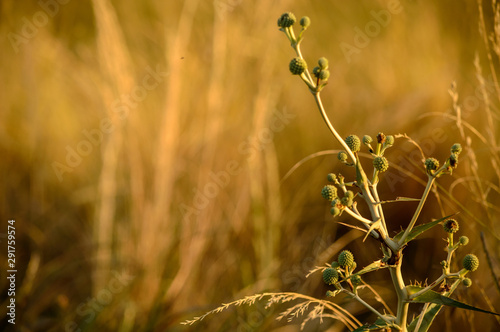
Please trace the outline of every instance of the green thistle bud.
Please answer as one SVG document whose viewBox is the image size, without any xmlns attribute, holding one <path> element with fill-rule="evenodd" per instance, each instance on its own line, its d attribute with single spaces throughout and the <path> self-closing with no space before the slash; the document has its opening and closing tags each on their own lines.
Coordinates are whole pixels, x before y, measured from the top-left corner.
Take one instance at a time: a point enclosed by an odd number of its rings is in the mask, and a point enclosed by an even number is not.
<svg viewBox="0 0 500 332">
<path fill-rule="evenodd" d="M 354 193 L 351 191 L 349 190 L 345 192 L 344 196 L 349 198 L 352 199 L 354 198 Z"/>
<path fill-rule="evenodd" d="M 299 57 L 295 57 L 297 58 L 292 59 L 289 65 L 290 72 L 294 75 L 299 75 L 303 73 L 307 68 L 307 64 L 305 60 Z"/>
<path fill-rule="evenodd" d="M 345 141 L 348 146 L 352 151 L 353 152 L 359 152 L 361 143 L 359 137 L 355 135 L 349 135 L 345 140 Z"/>
<path fill-rule="evenodd" d="M 328 70 L 324 69 L 320 71 L 319 75 L 319 79 L 324 80 L 328 80 L 329 76 L 330 76 L 330 72 Z"/>
<path fill-rule="evenodd" d="M 472 280 L 469 278 L 465 278 L 462 280 L 462 284 L 466 287 L 470 287 L 472 284 Z"/>
<path fill-rule="evenodd" d="M 451 234 L 452 233 L 456 233 L 459 229 L 459 223 L 454 219 L 447 219 L 443 224 L 444 231 Z"/>
<path fill-rule="evenodd" d="M 303 29 L 307 29 L 310 26 L 311 22 L 310 18 L 307 16 L 303 16 L 305 17 L 302 17 L 300 21 L 300 25 L 301 25 Z"/>
<path fill-rule="evenodd" d="M 339 161 L 344 162 L 346 162 L 348 158 L 348 156 L 346 152 L 344 151 L 340 151 L 337 156 Z"/>
<path fill-rule="evenodd" d="M 448 264 L 447 261 L 444 260 L 440 262 L 440 265 L 443 266 L 441 267 L 445 269 L 448 268 Z"/>
<path fill-rule="evenodd" d="M 291 26 L 296 22 L 296 18 L 294 14 L 290 12 L 289 12 L 281 15 L 281 16 L 278 20 L 278 26 L 282 28 L 286 28 Z"/>
<path fill-rule="evenodd" d="M 340 266 L 337 261 L 333 261 L 331 264 L 331 267 L 335 269 L 339 268 Z"/>
<path fill-rule="evenodd" d="M 341 211 L 338 207 L 334 206 L 335 207 L 331 207 L 330 212 L 331 213 L 333 217 L 335 217 L 339 215 L 340 215 Z"/>
<path fill-rule="evenodd" d="M 451 153 L 454 154 L 460 154 L 462 152 L 462 148 L 461 144 L 458 143 L 454 144 L 451 148 Z"/>
<path fill-rule="evenodd" d="M 314 76 L 314 77 L 319 78 L 321 70 L 319 66 L 315 66 L 317 67 L 314 67 L 312 72 Z"/>
<path fill-rule="evenodd" d="M 361 284 L 362 282 L 362 280 L 360 276 L 358 275 L 354 275 L 356 276 L 351 277 L 351 281 L 354 287 L 355 285 L 355 287 Z"/>
<path fill-rule="evenodd" d="M 363 142 L 363 144 L 368 145 L 373 142 L 373 141 L 372 137 L 368 135 L 364 135 L 362 140 Z"/>
<path fill-rule="evenodd" d="M 343 250 L 338 256 L 338 262 L 341 267 L 352 267 L 354 262 L 354 258 L 353 254 L 349 251 L 347 250 Z"/>
<path fill-rule="evenodd" d="M 394 136 L 390 135 L 387 135 L 385 141 L 385 145 L 389 146 L 393 145 L 395 140 Z"/>
<path fill-rule="evenodd" d="M 328 69 L 328 60 L 324 57 L 322 57 L 318 60 L 318 64 L 321 69 L 324 70 Z"/>
<path fill-rule="evenodd" d="M 458 154 L 452 153 L 449 158 L 449 164 L 452 168 L 456 168 L 458 164 Z"/>
<path fill-rule="evenodd" d="M 330 285 L 337 283 L 339 275 L 335 268 L 326 268 L 323 272 L 323 280 L 325 284 Z"/>
<path fill-rule="evenodd" d="M 389 164 L 386 158 L 382 156 L 376 156 L 373 161 L 373 165 L 376 170 L 380 172 L 385 172 L 389 168 Z"/>
<path fill-rule="evenodd" d="M 337 180 L 336 175 L 333 173 L 329 173 L 327 176 L 327 180 L 330 182 L 336 182 Z"/>
<path fill-rule="evenodd" d="M 379 134 L 378 132 L 377 138 L 377 142 L 381 144 L 385 142 L 386 138 L 386 135 L 380 132 Z"/>
<path fill-rule="evenodd" d="M 331 185 L 325 185 L 322 190 L 321 194 L 323 197 L 324 198 L 330 201 L 333 201 L 337 196 L 337 189 L 335 186 Z"/>
<path fill-rule="evenodd" d="M 465 256 L 462 262 L 463 268 L 464 268 L 469 271 L 473 272 L 473 271 L 477 270 L 477 269 L 479 265 L 479 261 L 477 257 L 473 254 L 469 254 Z"/>
<path fill-rule="evenodd" d="M 459 239 L 459 241 L 460 245 L 464 246 L 468 244 L 469 242 L 469 238 L 466 236 L 461 236 Z"/>
<path fill-rule="evenodd" d="M 340 200 L 341 204 L 347 207 L 351 207 L 353 203 L 353 199 L 349 197 L 345 196 Z"/>
<path fill-rule="evenodd" d="M 438 169 L 439 167 L 439 162 L 437 159 L 433 158 L 428 158 L 425 162 L 425 166 L 427 171 L 434 171 Z"/>
</svg>

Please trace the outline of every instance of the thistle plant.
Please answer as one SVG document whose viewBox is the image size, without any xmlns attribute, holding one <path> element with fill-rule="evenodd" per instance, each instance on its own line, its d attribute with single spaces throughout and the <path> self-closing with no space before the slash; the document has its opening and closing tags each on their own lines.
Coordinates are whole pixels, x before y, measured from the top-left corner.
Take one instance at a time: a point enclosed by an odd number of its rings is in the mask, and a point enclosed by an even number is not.
<svg viewBox="0 0 500 332">
<path fill-rule="evenodd" d="M 473 310 L 481 310 L 456 301 L 449 297 L 460 283 L 469 288 L 473 281 L 465 276 L 479 267 L 479 260 L 474 254 L 468 254 L 463 257 L 462 268 L 457 271 L 451 271 L 451 263 L 455 253 L 458 249 L 468 244 L 469 239 L 464 235 L 454 244 L 454 236 L 459 229 L 459 222 L 449 216 L 427 223 L 416 226 L 417 221 L 435 181 L 443 175 L 451 174 L 458 165 L 459 156 L 462 150 L 461 145 L 457 143 L 451 147 L 450 156 L 441 164 L 436 158 L 428 157 L 423 165 L 427 178 L 427 184 L 421 197 L 417 199 L 399 198 L 398 201 L 418 201 L 417 206 L 405 229 L 392 237 L 388 231 L 389 220 L 385 219 L 383 201 L 379 198 L 378 184 L 383 173 L 389 169 L 390 165 L 383 153 L 395 144 L 395 136 L 379 133 L 374 141 L 370 135 L 364 135 L 361 140 L 357 135 L 352 134 L 343 139 L 331 122 L 325 110 L 320 95 L 327 83 L 329 76 L 328 67 L 329 61 L 323 57 L 318 60 L 318 64 L 309 74 L 307 62 L 303 56 L 300 47 L 306 30 L 312 22 L 306 16 L 299 21 L 309 23 L 302 26 L 297 37 L 294 31 L 294 14 L 285 12 L 278 20 L 280 31 L 284 32 L 296 54 L 289 64 L 291 73 L 299 76 L 313 96 L 324 121 L 337 142 L 343 150 L 338 153 L 338 160 L 342 163 L 354 168 L 356 176 L 352 181 L 344 181 L 344 175 L 328 174 L 327 178 L 330 183 L 323 188 L 322 196 L 332 203 L 331 213 L 335 219 L 345 213 L 361 224 L 366 234 L 365 239 L 369 236 L 380 243 L 382 257 L 357 272 L 353 253 L 345 250 L 340 253 L 337 261 L 322 269 L 324 283 L 331 287 L 326 296 L 333 297 L 340 293 L 345 293 L 377 315 L 378 319 L 372 324 L 361 326 L 356 331 L 372 330 L 386 328 L 402 331 L 427 331 L 443 304 Z M 446 259 L 441 262 L 442 275 L 426 286 L 406 284 L 403 277 L 403 251 L 415 237 L 441 223 L 447 235 Z M 383 314 L 364 301 L 358 293 L 357 288 L 362 282 L 362 275 L 385 268 L 389 269 L 393 288 L 397 296 L 398 303 L 395 315 Z M 371 174 L 365 171 L 358 155 L 363 145 L 373 157 Z M 409 306 L 415 303 L 425 303 L 421 313 L 410 323 L 408 315 Z M 362 202 L 369 207 L 369 216 L 361 215 L 357 206 Z"/>
<path fill-rule="evenodd" d="M 346 215 L 359 225 L 347 225 L 365 232 L 364 241 L 371 237 L 380 245 L 380 253 L 372 263 L 359 269 L 355 259 L 357 253 L 342 249 L 334 262 L 312 270 L 309 275 L 321 271 L 323 281 L 328 289 L 324 299 L 316 299 L 298 293 L 266 293 L 253 295 L 224 305 L 184 323 L 191 324 L 203 319 L 210 314 L 217 313 L 232 305 L 253 304 L 256 300 L 268 299 L 267 306 L 299 299 L 304 301 L 283 312 L 278 318 L 299 316 L 305 312 L 310 304 L 315 304 L 314 308 L 304 320 L 301 327 L 311 319 L 327 317 L 339 319 L 352 331 L 387 330 L 422 332 L 428 331 L 434 319 L 444 305 L 496 315 L 500 314 L 474 307 L 450 298 L 451 294 L 461 285 L 466 288 L 473 286 L 468 274 L 479 269 L 479 260 L 475 254 L 464 252 L 463 248 L 470 242 L 467 236 L 457 237 L 460 229 L 459 222 L 450 215 L 430 222 L 417 224 L 423 207 L 436 181 L 442 176 L 451 175 L 458 166 L 462 147 L 458 142 L 451 147 L 449 157 L 441 163 L 438 159 L 429 156 L 421 166 L 428 180 L 420 199 L 396 197 L 383 202 L 379 195 L 378 184 L 391 165 L 385 154 L 386 150 L 394 146 L 396 139 L 405 135 L 386 135 L 380 131 L 373 139 L 369 134 L 361 137 L 351 133 L 344 138 L 337 131 L 328 117 L 320 96 L 330 77 L 328 58 L 320 57 L 311 70 L 300 49 L 305 32 L 311 25 L 311 21 L 307 16 L 299 19 L 300 31 L 297 35 L 294 30 L 297 20 L 293 13 L 285 13 L 278 18 L 278 26 L 288 39 L 295 53 L 289 64 L 289 71 L 303 81 L 311 94 L 326 125 L 341 149 L 337 156 L 339 162 L 355 170 L 355 177 L 349 180 L 342 174 L 329 173 L 326 178 L 328 182 L 321 190 L 321 195 L 330 205 L 330 211 L 334 220 L 340 216 Z M 420 235 L 440 224 L 446 236 L 445 256 L 441 262 L 435 262 L 441 266 L 441 276 L 429 283 L 407 283 L 403 276 L 404 249 Z M 397 298 L 397 307 L 392 310 L 381 300 L 389 313 L 381 312 L 363 299 L 364 294 L 360 290 L 367 288 L 375 292 L 363 279 L 365 274 L 376 272 L 387 268 L 391 277 L 391 286 Z M 387 228 L 392 224 L 384 215 L 384 204 L 396 202 L 407 201 L 418 203 L 411 218 L 407 221 L 404 229 L 392 237 Z M 342 292 L 377 316 L 374 322 L 364 325 L 331 300 Z M 372 158 L 370 170 L 365 168 L 360 161 L 360 152 L 365 149 Z M 420 303 L 421 311 L 410 321 L 409 306 Z M 369 212 L 363 215 L 358 208 L 358 204 L 366 205 Z M 458 255 L 461 268 L 452 270 Z"/>
</svg>

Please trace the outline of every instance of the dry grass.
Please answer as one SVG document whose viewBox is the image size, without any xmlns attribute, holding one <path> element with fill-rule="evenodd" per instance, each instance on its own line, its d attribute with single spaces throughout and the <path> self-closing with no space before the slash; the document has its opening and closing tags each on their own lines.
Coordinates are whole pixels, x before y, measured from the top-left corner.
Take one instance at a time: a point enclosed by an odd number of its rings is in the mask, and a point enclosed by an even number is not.
<svg viewBox="0 0 500 332">
<path fill-rule="evenodd" d="M 4 230 L 8 219 L 17 219 L 18 291 L 18 331 L 60 331 L 73 321 L 84 331 L 297 331 L 302 319 L 293 320 L 290 327 L 275 319 L 290 306 L 279 304 L 267 310 L 262 304 L 232 308 L 188 327 L 179 323 L 228 302 L 253 294 L 298 292 L 324 306 L 324 289 L 319 276 L 304 277 L 312 267 L 324 264 L 345 247 L 355 252 L 361 267 L 378 258 L 376 243 L 361 244 L 361 233 L 333 223 L 319 194 L 328 172 L 340 170 L 334 155 L 322 154 L 308 160 L 283 179 L 291 167 L 308 155 L 335 148 L 303 84 L 289 75 L 287 67 L 291 55 L 286 40 L 276 27 L 276 19 L 285 10 L 312 17 L 312 24 L 302 48 L 311 64 L 321 56 L 329 57 L 333 76 L 323 94 L 325 105 L 341 134 L 406 133 L 421 145 L 424 152 L 443 159 L 452 143 L 461 140 L 467 154 L 453 178 L 441 183 L 440 200 L 428 205 L 422 217 L 428 220 L 461 210 L 461 230 L 471 238 L 469 249 L 482 259 L 481 272 L 472 275 L 474 287 L 456 294 L 463 300 L 481 307 L 500 308 L 500 295 L 493 275 L 499 276 L 498 203 L 500 196 L 498 144 L 500 92 L 497 78 L 499 55 L 498 9 L 485 2 L 481 13 L 471 1 L 426 3 L 402 1 L 404 9 L 348 63 L 338 46 L 342 42 L 353 43 L 354 27 L 363 27 L 373 19 L 369 11 L 388 7 L 385 1 L 361 1 L 351 5 L 327 2 L 308 4 L 291 1 L 215 1 L 174 1 L 112 2 L 108 0 L 72 1 L 59 7 L 59 11 L 15 52 L 7 34 L 17 32 L 42 9 L 35 2 L 21 5 L 11 0 L 0 2 L 1 41 L 0 140 L 2 187 L 0 214 Z M 439 231 L 406 252 L 407 263 L 405 279 L 420 280 L 438 273 L 443 254 Z M 488 316 L 445 309 L 436 322 L 436 330 L 452 330 L 455 325 L 480 331 L 499 328 L 497 320 Z M 65 172 L 60 182 L 53 168 L 54 161 L 66 165 L 67 147 L 74 149 L 87 138 L 82 131 L 98 130 L 105 119 L 112 126 L 71 171 Z M 424 187 L 403 172 L 393 172 L 406 181 L 380 183 L 383 199 L 420 194 Z M 116 103 L 142 86 L 150 68 L 163 73 L 157 85 L 128 106 L 128 113 L 118 112 Z M 405 159 L 416 147 L 401 139 L 388 156 L 394 164 L 411 172 L 418 159 Z M 314 320 L 304 327 L 306 331 L 343 331 L 343 325 L 326 318 L 322 324 Z M 395 305 L 380 273 L 369 282 L 390 307 Z M 351 311 L 361 323 L 374 317 L 355 304 L 341 301 L 335 304 Z M 405 222 L 412 203 L 403 203 L 386 217 Z M 456 81 L 455 106 L 446 91 Z M 480 232 L 492 263 L 488 268 Z M 199 197 L 205 190 L 209 198 Z"/>
</svg>

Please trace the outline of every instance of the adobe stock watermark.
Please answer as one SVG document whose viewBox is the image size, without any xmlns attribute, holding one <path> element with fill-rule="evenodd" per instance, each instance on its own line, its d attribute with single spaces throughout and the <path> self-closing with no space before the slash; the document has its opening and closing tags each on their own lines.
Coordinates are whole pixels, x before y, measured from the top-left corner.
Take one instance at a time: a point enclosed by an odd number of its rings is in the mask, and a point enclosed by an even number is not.
<svg viewBox="0 0 500 332">
<path fill-rule="evenodd" d="M 240 5 L 243 1 L 244 0 L 214 0 L 213 5 L 214 5 L 214 9 L 217 16 L 220 20 L 222 20 L 226 18 L 228 13 L 233 12 L 236 7 Z"/>
<path fill-rule="evenodd" d="M 232 178 L 240 173 L 243 169 L 243 165 L 236 160 L 229 160 L 223 170 L 216 172 L 210 172 L 208 176 L 209 181 L 205 183 L 202 187 L 193 188 L 193 200 L 191 206 L 181 203 L 179 207 L 184 220 L 190 218 L 194 215 L 198 216 L 210 204 L 211 200 L 215 199 L 226 186 L 230 183 Z M 256 157 L 258 153 L 266 148 L 273 140 L 275 134 L 283 130 L 297 115 L 288 112 L 285 108 L 281 111 L 275 110 L 268 127 L 263 128 L 254 135 L 249 137 L 239 144 L 237 149 L 240 154 L 244 156 L 246 160 L 251 160 Z"/>
<path fill-rule="evenodd" d="M 81 164 L 84 158 L 89 156 L 93 151 L 97 147 L 102 143 L 103 139 L 106 134 L 111 134 L 115 129 L 113 122 L 111 117 L 105 117 L 99 122 L 99 127 L 88 130 L 84 129 L 82 132 L 84 138 L 73 147 L 68 144 L 65 148 L 66 152 L 65 163 L 54 161 L 51 165 L 59 181 L 62 182 L 64 173 L 70 173 Z M 111 103 L 111 110 L 123 121 L 128 117 L 131 110 L 136 108 L 140 102 L 145 100 L 149 92 L 155 89 L 163 82 L 164 78 L 168 76 L 168 72 L 162 71 L 159 64 L 155 69 L 148 66 L 145 69 L 147 73 L 143 77 L 141 83 L 134 86 L 129 94 L 123 94 Z"/>
<path fill-rule="evenodd" d="M 290 291 L 294 292 L 298 291 L 306 279 L 307 274 L 313 269 L 314 269 L 317 262 L 318 257 L 321 255 L 333 256 L 334 253 L 332 248 L 329 246 L 334 242 L 332 239 L 330 234 L 326 239 L 319 237 L 316 238 L 313 247 L 313 254 L 303 259 L 301 264 L 295 264 L 282 274 L 282 282 L 285 287 L 289 287 Z M 325 249 L 329 251 L 329 253 L 325 253 Z"/>
<path fill-rule="evenodd" d="M 76 321 L 70 321 L 65 324 L 65 332 L 78 332 L 87 331 L 89 328 L 84 326 L 92 323 L 96 318 L 99 313 L 103 311 L 105 307 L 111 304 L 116 295 L 122 292 L 136 277 L 123 272 L 121 274 L 116 271 L 113 272 L 113 278 L 108 283 L 106 287 L 100 290 L 94 298 L 87 298 L 84 302 L 80 303 L 76 309 L 76 313 L 82 320 L 79 325 Z"/>
<path fill-rule="evenodd" d="M 392 16 L 402 12 L 403 8 L 399 0 L 388 0 L 387 9 L 382 9 L 378 11 L 373 10 L 369 12 L 373 19 L 366 23 L 363 30 L 357 26 L 353 28 L 355 33 L 353 40 L 353 45 L 346 42 L 341 42 L 339 46 L 347 62 L 350 63 L 353 55 L 361 53 L 361 50 L 369 46 L 371 40 L 379 35 L 384 28 L 388 27 L 392 20 Z"/>
<path fill-rule="evenodd" d="M 36 37 L 40 29 L 46 26 L 49 22 L 49 20 L 55 17 L 59 13 L 61 5 L 69 4 L 70 0 L 38 0 L 38 6 L 42 9 L 35 12 L 30 19 L 25 16 L 21 19 L 22 25 L 17 33 L 11 32 L 8 33 L 7 37 L 16 54 L 18 53 L 22 44 L 27 44 L 32 39 Z"/>
<path fill-rule="evenodd" d="M 251 332 L 255 331 L 264 324 L 266 318 L 270 317 L 274 312 L 274 307 L 266 307 L 266 305 L 258 301 L 251 306 L 256 307 L 254 311 L 251 312 L 246 319 L 246 320 L 239 316 L 238 316 L 237 320 L 239 324 L 236 330 L 238 332 Z"/>
</svg>

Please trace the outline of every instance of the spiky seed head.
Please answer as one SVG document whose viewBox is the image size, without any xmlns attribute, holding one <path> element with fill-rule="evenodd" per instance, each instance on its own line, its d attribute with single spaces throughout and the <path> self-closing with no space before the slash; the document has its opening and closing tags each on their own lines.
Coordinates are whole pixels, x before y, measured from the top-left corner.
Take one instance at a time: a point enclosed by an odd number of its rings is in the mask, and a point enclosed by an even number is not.
<svg viewBox="0 0 500 332">
<path fill-rule="evenodd" d="M 362 140 L 363 142 L 363 144 L 368 145 L 373 142 L 373 141 L 372 137 L 368 135 L 364 135 Z"/>
<path fill-rule="evenodd" d="M 289 65 L 290 72 L 295 75 L 299 75 L 303 73 L 307 68 L 307 64 L 305 60 L 299 57 L 296 57 L 292 59 Z"/>
<path fill-rule="evenodd" d="M 326 268 L 323 272 L 323 279 L 324 283 L 328 285 L 332 285 L 336 283 L 338 280 L 339 275 L 336 269 L 332 268 Z"/>
<path fill-rule="evenodd" d="M 340 151 L 337 156 L 339 161 L 344 162 L 346 162 L 348 158 L 348 156 L 346 152 L 344 151 Z"/>
<path fill-rule="evenodd" d="M 339 215 L 340 215 L 341 211 L 338 207 L 334 206 L 332 208 L 331 206 L 330 213 L 333 214 L 331 215 L 335 217 Z"/>
<path fill-rule="evenodd" d="M 466 287 L 470 287 L 472 284 L 472 280 L 469 278 L 465 278 L 462 280 L 462 284 Z"/>
<path fill-rule="evenodd" d="M 337 196 L 337 189 L 335 186 L 331 185 L 325 185 L 323 188 L 321 193 L 323 197 L 324 198 L 330 201 L 333 201 Z"/>
<path fill-rule="evenodd" d="M 310 18 L 307 16 L 305 16 L 301 18 L 300 22 L 299 22 L 303 29 L 306 29 L 310 26 L 311 22 Z"/>
<path fill-rule="evenodd" d="M 461 236 L 459 239 L 459 243 L 463 246 L 467 245 L 469 242 L 469 238 L 466 236 Z"/>
<path fill-rule="evenodd" d="M 454 219 L 448 219 L 443 223 L 443 227 L 446 233 L 456 233 L 459 229 L 459 223 Z"/>
<path fill-rule="evenodd" d="M 377 134 L 377 142 L 381 144 L 385 142 L 386 138 L 386 135 L 380 132 L 380 133 Z"/>
<path fill-rule="evenodd" d="M 330 182 L 336 182 L 337 179 L 335 174 L 333 173 L 329 173 L 327 176 L 327 180 Z"/>
<path fill-rule="evenodd" d="M 438 169 L 439 167 L 439 162 L 437 159 L 433 158 L 428 158 L 425 162 L 425 166 L 427 171 L 434 171 Z"/>
<path fill-rule="evenodd" d="M 457 143 L 455 143 L 451 148 L 451 153 L 454 154 L 460 154 L 462 152 L 462 148 L 461 144 Z"/>
<path fill-rule="evenodd" d="M 337 261 L 333 261 L 331 264 L 331 267 L 335 269 L 339 268 L 340 266 Z"/>
<path fill-rule="evenodd" d="M 354 198 L 354 192 L 350 190 L 349 190 L 345 192 L 344 196 L 349 198 L 352 199 Z"/>
<path fill-rule="evenodd" d="M 345 140 L 346 143 L 351 150 L 353 152 L 357 152 L 360 150 L 361 142 L 358 136 L 354 135 L 349 135 Z"/>
<path fill-rule="evenodd" d="M 354 258 L 353 254 L 349 251 L 347 250 L 343 250 L 338 256 L 338 262 L 341 267 L 352 267 L 352 266 L 354 262 Z"/>
<path fill-rule="evenodd" d="M 386 158 L 382 156 L 376 156 L 373 161 L 373 165 L 376 170 L 380 172 L 385 172 L 389 168 L 389 164 Z"/>
<path fill-rule="evenodd" d="M 325 69 L 324 69 L 320 71 L 319 75 L 319 79 L 321 80 L 325 80 L 325 81 L 329 79 L 330 74 L 329 70 Z"/>
<path fill-rule="evenodd" d="M 388 145 L 393 145 L 395 140 L 394 136 L 392 135 L 387 135 L 385 140 L 385 144 Z"/>
<path fill-rule="evenodd" d="M 291 26 L 296 22 L 296 18 L 294 14 L 290 12 L 289 12 L 282 14 L 280 18 L 278 20 L 278 26 L 282 28 L 286 28 Z"/>
<path fill-rule="evenodd" d="M 327 59 L 325 57 L 321 57 L 318 61 L 318 64 L 321 69 L 324 70 L 328 69 L 328 64 L 329 64 Z"/>
<path fill-rule="evenodd" d="M 462 262 L 463 268 L 464 268 L 469 271 L 473 272 L 473 271 L 477 270 L 477 269 L 479 265 L 479 261 L 476 255 L 472 254 L 469 254 L 465 256 Z"/>
<path fill-rule="evenodd" d="M 352 277 L 351 276 L 351 281 L 353 285 L 353 286 L 357 286 L 361 284 L 362 282 L 361 276 L 357 275 L 356 275 Z"/>
</svg>

